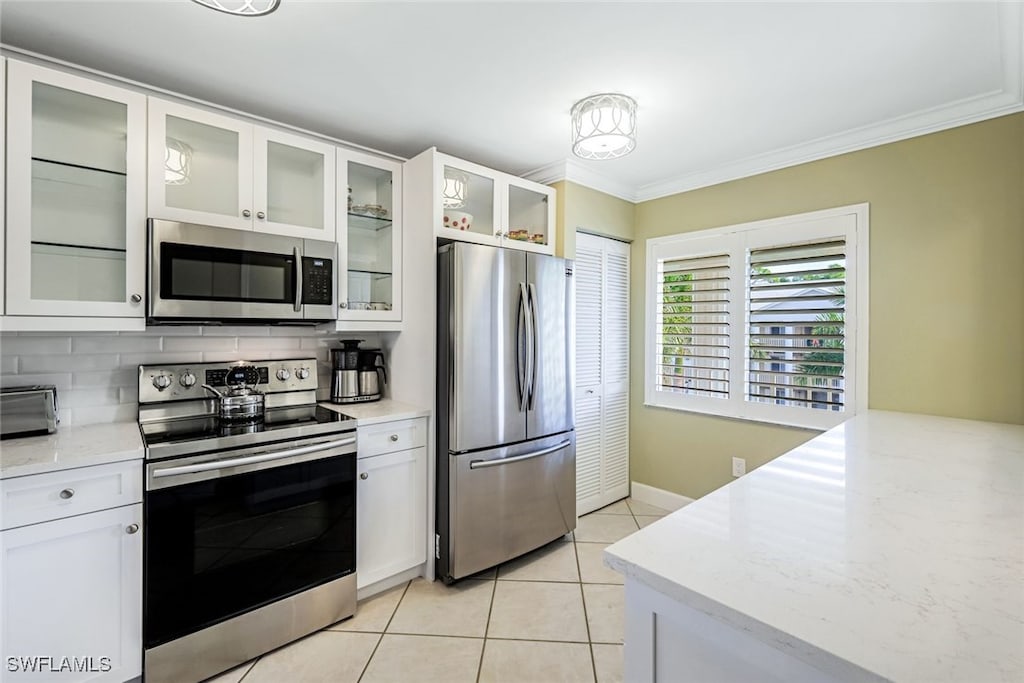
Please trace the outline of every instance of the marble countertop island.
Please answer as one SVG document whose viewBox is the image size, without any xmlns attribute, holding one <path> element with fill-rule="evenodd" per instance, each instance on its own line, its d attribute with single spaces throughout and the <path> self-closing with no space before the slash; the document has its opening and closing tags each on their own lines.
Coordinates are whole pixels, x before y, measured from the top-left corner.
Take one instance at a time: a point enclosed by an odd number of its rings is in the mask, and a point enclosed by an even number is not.
<svg viewBox="0 0 1024 683">
<path fill-rule="evenodd" d="M 754 638 L 840 680 L 877 680 L 963 683 L 1024 681 L 1024 427 L 869 410 L 606 549 L 605 562 L 627 577 L 627 674 L 630 666 L 630 583 L 639 584 L 703 617 Z"/>
</svg>

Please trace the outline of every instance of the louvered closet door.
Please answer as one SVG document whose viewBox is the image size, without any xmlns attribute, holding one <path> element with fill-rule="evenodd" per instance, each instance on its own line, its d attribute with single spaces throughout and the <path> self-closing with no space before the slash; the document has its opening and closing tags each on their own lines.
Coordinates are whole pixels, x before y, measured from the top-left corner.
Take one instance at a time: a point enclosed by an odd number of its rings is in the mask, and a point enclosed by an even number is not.
<svg viewBox="0 0 1024 683">
<path fill-rule="evenodd" d="M 575 267 L 576 305 L 576 392 L 577 468 L 577 514 L 582 515 L 625 497 L 629 492 L 628 351 L 628 313 L 629 245 L 610 239 L 578 234 Z"/>
</svg>

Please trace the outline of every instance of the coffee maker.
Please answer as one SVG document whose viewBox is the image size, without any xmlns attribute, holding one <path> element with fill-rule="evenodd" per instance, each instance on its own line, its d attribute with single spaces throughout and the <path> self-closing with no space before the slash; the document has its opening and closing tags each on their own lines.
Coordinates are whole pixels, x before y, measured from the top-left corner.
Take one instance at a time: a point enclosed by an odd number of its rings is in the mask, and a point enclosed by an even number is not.
<svg viewBox="0 0 1024 683">
<path fill-rule="evenodd" d="M 337 404 L 345 404 L 378 401 L 382 396 L 381 375 L 385 384 L 387 378 L 383 352 L 379 349 L 360 349 L 359 345 L 364 340 L 342 340 L 342 348 L 332 350 L 333 375 L 331 401 Z"/>
</svg>

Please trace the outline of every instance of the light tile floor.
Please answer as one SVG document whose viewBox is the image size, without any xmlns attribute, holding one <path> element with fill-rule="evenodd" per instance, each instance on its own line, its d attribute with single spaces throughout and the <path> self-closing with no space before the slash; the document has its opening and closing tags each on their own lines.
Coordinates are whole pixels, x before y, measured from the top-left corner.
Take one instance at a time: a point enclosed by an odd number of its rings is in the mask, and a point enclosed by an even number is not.
<svg viewBox="0 0 1024 683">
<path fill-rule="evenodd" d="M 623 594 L 621 575 L 603 566 L 602 552 L 608 545 L 665 515 L 667 511 L 627 498 L 581 518 L 574 534 L 487 572 L 449 586 L 417 579 L 358 603 L 357 615 L 214 678 L 208 683 L 316 683 L 388 683 L 410 681 L 418 683 L 573 682 L 609 683 L 622 680 Z"/>
</svg>

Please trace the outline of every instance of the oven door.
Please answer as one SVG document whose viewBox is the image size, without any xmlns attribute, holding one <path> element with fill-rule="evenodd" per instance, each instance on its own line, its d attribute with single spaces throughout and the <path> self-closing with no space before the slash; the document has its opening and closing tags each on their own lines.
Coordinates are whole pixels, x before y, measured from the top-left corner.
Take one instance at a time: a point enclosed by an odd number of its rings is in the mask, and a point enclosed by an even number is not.
<svg viewBox="0 0 1024 683">
<path fill-rule="evenodd" d="M 272 602 L 356 572 L 356 462 L 354 433 L 149 463 L 146 468 L 145 521 L 145 648 L 150 649 Z"/>
<path fill-rule="evenodd" d="M 259 233 L 151 219 L 149 223 L 149 255 L 148 317 L 155 321 L 218 321 L 226 319 L 259 320 L 299 320 L 303 319 L 302 298 L 302 240 Z"/>
</svg>

